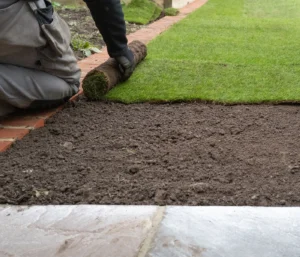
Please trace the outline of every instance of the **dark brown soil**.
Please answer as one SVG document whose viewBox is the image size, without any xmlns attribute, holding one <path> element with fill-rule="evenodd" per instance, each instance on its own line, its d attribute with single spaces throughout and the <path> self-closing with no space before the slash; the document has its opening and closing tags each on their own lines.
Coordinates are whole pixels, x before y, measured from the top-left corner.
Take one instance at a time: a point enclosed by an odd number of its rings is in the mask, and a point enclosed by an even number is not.
<svg viewBox="0 0 300 257">
<path fill-rule="evenodd" d="M 76 9 L 69 9 L 64 7 L 57 10 L 58 14 L 67 22 L 70 28 L 73 40 L 74 38 L 78 39 L 79 38 L 84 41 L 87 42 L 101 50 L 105 44 L 101 35 L 96 27 L 88 8 L 84 7 L 79 7 Z M 138 25 L 134 24 L 126 23 L 127 30 L 127 34 L 135 32 L 146 25 Z M 78 59 L 82 59 L 85 58 L 83 52 L 79 50 L 74 50 L 75 54 Z"/>
<path fill-rule="evenodd" d="M 81 203 L 104 204 L 154 204 L 185 205 L 253 205 L 272 206 L 277 205 L 300 206 L 300 132 L 299 106 L 231 106 L 209 105 L 196 103 L 168 105 L 127 105 L 86 101 L 82 98 L 75 106 L 67 108 L 48 121 L 47 127 L 32 132 L 8 151 L 0 155 L 1 170 L 0 175 L 0 204 L 77 204 Z"/>
</svg>

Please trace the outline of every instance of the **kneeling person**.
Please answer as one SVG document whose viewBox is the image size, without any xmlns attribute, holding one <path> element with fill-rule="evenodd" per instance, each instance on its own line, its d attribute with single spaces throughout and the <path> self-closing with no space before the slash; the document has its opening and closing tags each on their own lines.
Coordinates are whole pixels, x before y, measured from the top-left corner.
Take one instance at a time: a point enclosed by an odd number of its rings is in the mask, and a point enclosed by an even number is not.
<svg viewBox="0 0 300 257">
<path fill-rule="evenodd" d="M 75 56 L 70 46 L 71 38 L 68 26 L 57 14 L 48 0 L 29 1 L 25 0 L 0 0 L 0 116 L 5 115 L 19 108 L 24 109 L 35 109 L 53 107 L 60 105 L 65 102 L 72 96 L 78 92 L 81 73 Z M 109 55 L 120 63 L 121 69 L 124 73 L 124 79 L 129 78 L 134 70 L 134 56 L 127 46 L 126 29 L 122 8 L 119 0 L 84 0 L 90 10 L 95 22 L 107 45 Z"/>
</svg>

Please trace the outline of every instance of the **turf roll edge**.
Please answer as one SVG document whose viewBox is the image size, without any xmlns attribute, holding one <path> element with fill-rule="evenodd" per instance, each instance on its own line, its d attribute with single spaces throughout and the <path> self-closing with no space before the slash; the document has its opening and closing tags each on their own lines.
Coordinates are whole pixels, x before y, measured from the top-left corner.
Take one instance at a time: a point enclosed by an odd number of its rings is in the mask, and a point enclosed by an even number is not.
<svg viewBox="0 0 300 257">
<path fill-rule="evenodd" d="M 107 93 L 114 87 L 119 83 L 122 82 L 123 78 L 122 74 L 119 68 L 119 65 L 115 59 L 109 58 L 108 60 L 97 67 L 88 73 L 84 79 L 82 85 L 85 96 L 89 99 L 94 101 L 103 99 L 106 93 Z M 136 66 L 142 61 L 144 60 L 147 55 L 147 48 L 145 44 L 139 41 L 133 41 L 128 45 L 134 55 L 134 61 Z"/>
</svg>

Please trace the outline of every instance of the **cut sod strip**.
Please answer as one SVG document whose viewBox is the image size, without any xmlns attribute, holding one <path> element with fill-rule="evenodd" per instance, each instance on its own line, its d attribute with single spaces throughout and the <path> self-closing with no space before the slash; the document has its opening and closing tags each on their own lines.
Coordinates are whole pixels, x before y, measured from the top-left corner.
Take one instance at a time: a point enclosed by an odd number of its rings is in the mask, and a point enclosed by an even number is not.
<svg viewBox="0 0 300 257">
<path fill-rule="evenodd" d="M 147 24 L 152 21 L 157 19 L 160 15 L 162 11 L 162 10 L 158 5 L 151 1 L 147 0 L 133 0 L 127 5 L 123 5 L 123 11 L 125 16 L 125 20 L 132 23 L 141 24 Z"/>
<path fill-rule="evenodd" d="M 107 99 L 128 103 L 154 101 L 185 101 L 200 100 L 232 104 L 236 103 L 287 102 L 300 102 L 300 56 L 299 52 L 300 32 L 300 0 L 292 0 L 261 1 L 255 0 L 210 0 L 207 4 L 174 26 L 149 44 L 148 57 L 137 69 L 131 79 L 113 90 L 107 95 Z"/>
</svg>

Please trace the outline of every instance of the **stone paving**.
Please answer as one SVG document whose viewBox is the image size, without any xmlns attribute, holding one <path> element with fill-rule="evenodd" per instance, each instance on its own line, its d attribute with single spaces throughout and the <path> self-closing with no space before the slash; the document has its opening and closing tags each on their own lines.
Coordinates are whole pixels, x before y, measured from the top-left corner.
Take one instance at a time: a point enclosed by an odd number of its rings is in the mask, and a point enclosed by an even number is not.
<svg viewBox="0 0 300 257">
<path fill-rule="evenodd" d="M 300 208 L 217 207 L 167 207 L 145 206 L 102 206 L 80 205 L 78 206 L 36 206 L 32 207 L 0 206 L 0 257 L 46 257 L 51 256 L 68 257 L 180 257 L 300 257 Z"/>
</svg>

